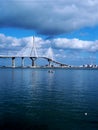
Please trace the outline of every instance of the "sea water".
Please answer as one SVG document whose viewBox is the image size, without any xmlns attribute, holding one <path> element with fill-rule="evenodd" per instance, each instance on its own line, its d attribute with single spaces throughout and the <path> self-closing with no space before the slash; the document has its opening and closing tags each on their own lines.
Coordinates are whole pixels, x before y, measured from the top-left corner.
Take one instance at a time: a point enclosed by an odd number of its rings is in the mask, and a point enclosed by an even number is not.
<svg viewBox="0 0 98 130">
<path fill-rule="evenodd" d="M 52 73 L 47 70 L 49 69 L 23 69 L 13 68 L 15 69 L 7 68 L 1 68 L 0 71 L 0 130 L 98 130 L 98 70 L 94 70 L 92 69 L 88 70 L 84 69 L 54 69 L 53 68 Z"/>
</svg>

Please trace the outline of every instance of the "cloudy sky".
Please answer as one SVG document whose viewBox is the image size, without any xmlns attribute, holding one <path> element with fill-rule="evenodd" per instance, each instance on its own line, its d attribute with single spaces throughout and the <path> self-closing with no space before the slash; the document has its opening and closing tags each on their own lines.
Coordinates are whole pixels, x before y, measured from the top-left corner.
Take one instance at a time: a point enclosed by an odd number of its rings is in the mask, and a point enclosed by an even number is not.
<svg viewBox="0 0 98 130">
<path fill-rule="evenodd" d="M 32 45 L 32 37 L 34 34 L 35 38 L 35 42 L 38 53 L 39 56 L 43 56 L 45 55 L 49 56 L 49 54 L 56 60 L 65 63 L 73 65 L 90 64 L 98 64 L 98 0 L 44 0 L 0 0 L 0 55 L 27 55 L 29 56 L 31 51 Z"/>
</svg>

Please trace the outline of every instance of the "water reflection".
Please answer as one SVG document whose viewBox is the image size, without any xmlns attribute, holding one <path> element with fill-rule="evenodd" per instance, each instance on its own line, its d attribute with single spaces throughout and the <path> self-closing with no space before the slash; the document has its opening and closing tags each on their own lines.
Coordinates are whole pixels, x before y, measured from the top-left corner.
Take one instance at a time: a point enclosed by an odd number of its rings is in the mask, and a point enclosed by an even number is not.
<svg viewBox="0 0 98 130">
<path fill-rule="evenodd" d="M 55 130 L 59 129 L 64 130 L 72 130 L 70 129 L 77 130 L 75 129 L 84 130 L 96 130 L 98 126 L 97 124 L 98 120 L 97 118 L 98 116 L 98 102 L 97 104 L 98 98 L 98 86 L 97 88 L 98 80 L 97 81 L 98 72 L 96 71 L 80 70 L 70 70 L 58 69 L 52 70 L 55 72 L 53 73 L 48 73 L 48 69 L 0 69 L 0 130 L 23 129 L 29 129 L 27 130 L 35 129 L 33 130 L 43 129 L 41 130 L 47 129 L 51 130 L 51 129 Z M 85 113 L 87 113 L 86 117 Z"/>
</svg>

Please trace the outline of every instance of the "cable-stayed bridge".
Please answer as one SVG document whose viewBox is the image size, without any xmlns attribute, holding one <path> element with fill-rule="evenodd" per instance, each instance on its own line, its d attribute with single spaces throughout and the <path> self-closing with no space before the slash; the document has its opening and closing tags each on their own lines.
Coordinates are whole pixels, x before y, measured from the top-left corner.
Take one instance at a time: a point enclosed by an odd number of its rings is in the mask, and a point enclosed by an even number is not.
<svg viewBox="0 0 98 130">
<path fill-rule="evenodd" d="M 32 65 L 30 67 L 34 68 L 39 67 L 41 67 L 36 64 L 36 60 L 42 59 L 46 59 L 44 60 L 48 61 L 48 65 L 43 66 L 46 67 L 57 67 L 55 66 L 63 67 L 67 67 L 70 65 L 64 64 L 62 63 L 55 60 L 54 61 L 53 55 L 50 47 L 48 53 L 46 56 L 42 56 L 40 55 L 39 57 L 37 50 L 34 40 L 34 36 L 33 38 L 33 44 L 31 48 L 30 54 L 28 55 L 22 55 L 18 53 L 17 55 L 10 55 L 12 56 L 6 55 L 0 55 L 0 58 L 6 58 L 4 59 L 9 58 L 13 59 L 12 60 L 12 66 L 10 66 L 14 68 L 18 66 L 15 65 L 15 62 L 16 58 L 21 58 L 21 67 L 26 67 L 24 64 L 24 59 L 27 58 L 31 59 L 32 63 Z"/>
</svg>

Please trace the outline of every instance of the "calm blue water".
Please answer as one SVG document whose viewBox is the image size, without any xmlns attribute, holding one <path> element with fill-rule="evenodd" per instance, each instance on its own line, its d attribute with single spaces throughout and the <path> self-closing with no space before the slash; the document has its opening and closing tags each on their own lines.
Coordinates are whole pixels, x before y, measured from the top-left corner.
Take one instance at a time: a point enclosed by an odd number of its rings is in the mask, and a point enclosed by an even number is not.
<svg viewBox="0 0 98 130">
<path fill-rule="evenodd" d="M 73 70 L 63 69 L 54 69 L 54 73 L 48 73 L 48 69 L 8 69 L 4 68 L 6 69 L 0 69 L 0 130 L 98 130 L 98 70 L 79 70 L 71 69 Z"/>
</svg>

